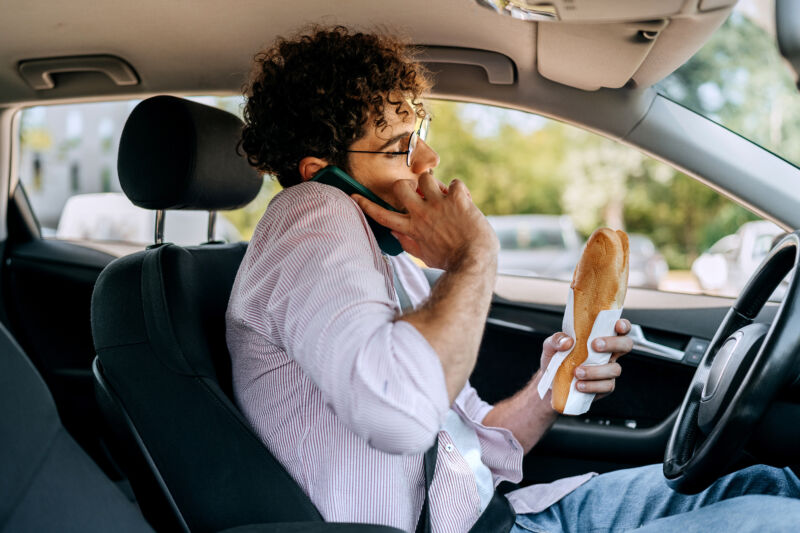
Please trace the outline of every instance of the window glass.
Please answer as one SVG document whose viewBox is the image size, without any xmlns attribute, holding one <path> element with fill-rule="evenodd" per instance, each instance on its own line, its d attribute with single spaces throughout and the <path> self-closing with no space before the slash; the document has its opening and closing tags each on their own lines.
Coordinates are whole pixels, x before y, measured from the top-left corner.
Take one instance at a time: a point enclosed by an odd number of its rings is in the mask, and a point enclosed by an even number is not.
<svg viewBox="0 0 800 533">
<path fill-rule="evenodd" d="M 136 207 L 122 193 L 117 172 L 116 162 L 120 136 L 127 117 L 139 100 L 34 107 L 22 110 L 20 125 L 19 177 L 39 222 L 44 237 L 68 240 L 101 249 L 116 255 L 122 255 L 142 248 L 154 241 L 154 212 Z M 244 208 L 218 214 L 215 239 L 231 242 L 249 238 L 255 225 L 278 186 L 270 179 L 266 179 L 258 197 Z M 181 244 L 196 244 L 207 240 L 208 213 L 192 211 L 168 211 L 165 223 L 165 240 Z M 198 97 L 193 99 L 240 115 L 242 97 Z"/>
<path fill-rule="evenodd" d="M 658 84 L 657 88 L 663 95 L 724 126 L 797 165 L 800 161 L 800 99 L 791 71 L 779 51 L 776 40 L 774 2 L 769 0 L 740 0 L 731 15 L 698 52 L 682 66 Z"/>
<path fill-rule="evenodd" d="M 781 230 L 690 177 L 631 148 L 584 130 L 526 113 L 483 105 L 436 101 L 431 103 L 433 117 L 428 142 L 442 158 L 435 175 L 446 183 L 457 176 L 467 184 L 477 205 L 486 213 L 501 242 L 499 267 L 502 273 L 570 280 L 586 239 L 599 226 L 625 230 L 630 236 L 630 286 L 681 292 L 736 296 Z"/>
<path fill-rule="evenodd" d="M 428 141 L 442 158 L 435 175 L 446 182 L 456 176 L 466 182 L 477 205 L 486 213 L 501 242 L 500 270 L 507 274 L 570 280 L 587 236 L 600 226 L 625 229 L 631 238 L 630 285 L 663 290 L 736 296 L 782 230 L 685 175 L 630 148 L 577 128 L 531 114 L 482 105 L 435 101 L 430 104 L 434 116 Z M 124 121 L 138 101 L 32 107 L 22 112 L 19 175 L 46 238 L 65 239 L 121 255 L 153 243 L 154 213 L 134 207 L 122 194 L 116 170 L 116 154 Z M 272 196 L 279 190 L 279 184 L 267 176 L 258 198 L 240 210 L 219 213 L 216 238 L 229 241 L 248 240 Z M 167 214 L 166 240 L 183 244 L 200 243 L 206 240 L 207 213 L 174 211 Z M 201 97 L 196 100 L 240 114 L 242 98 Z"/>
</svg>

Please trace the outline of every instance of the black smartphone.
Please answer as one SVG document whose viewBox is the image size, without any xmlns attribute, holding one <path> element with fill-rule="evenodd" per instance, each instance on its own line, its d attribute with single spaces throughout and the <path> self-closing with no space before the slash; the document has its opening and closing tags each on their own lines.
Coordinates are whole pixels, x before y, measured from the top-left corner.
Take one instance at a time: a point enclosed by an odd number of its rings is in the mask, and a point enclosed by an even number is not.
<svg viewBox="0 0 800 533">
<path fill-rule="evenodd" d="M 381 199 L 338 167 L 329 165 L 318 172 L 311 180 L 338 188 L 349 195 L 359 194 L 387 210 L 396 212 L 398 211 Z M 389 229 L 381 225 L 365 214 L 370 227 L 374 234 L 381 250 L 388 255 L 396 256 L 404 250 L 397 239 L 391 233 Z"/>
</svg>

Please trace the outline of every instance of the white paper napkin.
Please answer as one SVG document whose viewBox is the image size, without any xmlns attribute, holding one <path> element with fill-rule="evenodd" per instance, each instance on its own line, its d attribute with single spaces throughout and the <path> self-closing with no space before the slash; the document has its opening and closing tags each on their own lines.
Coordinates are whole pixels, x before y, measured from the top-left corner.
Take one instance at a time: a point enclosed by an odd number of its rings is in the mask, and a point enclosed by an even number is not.
<svg viewBox="0 0 800 533">
<path fill-rule="evenodd" d="M 621 317 L 622 309 L 601 310 L 597 316 L 587 343 L 588 357 L 583 366 L 600 365 L 608 363 L 611 353 L 598 353 L 592 349 L 592 342 L 595 338 L 612 336 L 616 335 L 614 327 L 616 323 Z M 588 411 L 596 394 L 580 392 L 576 388 L 577 379 L 573 377 L 563 415 L 579 415 Z M 550 361 L 538 385 L 538 392 L 542 399 L 551 388 L 558 369 L 565 359 L 574 348 L 574 346 L 568 350 L 557 352 Z M 573 289 L 570 288 L 561 330 L 575 340 L 574 319 L 574 298 Z"/>
</svg>

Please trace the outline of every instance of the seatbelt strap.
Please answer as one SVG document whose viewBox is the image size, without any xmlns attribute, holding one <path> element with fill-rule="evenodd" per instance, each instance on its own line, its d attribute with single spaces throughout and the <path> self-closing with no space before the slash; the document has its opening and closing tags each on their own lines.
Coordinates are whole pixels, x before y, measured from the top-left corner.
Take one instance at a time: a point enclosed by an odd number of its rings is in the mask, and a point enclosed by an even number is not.
<svg viewBox="0 0 800 533">
<path fill-rule="evenodd" d="M 515 523 L 516 515 L 508 500 L 501 494 L 496 491 L 486 508 L 468 533 L 508 533 Z M 423 504 L 417 524 L 415 533 L 432 533 L 430 510 L 430 489 L 436 466 L 438 451 L 438 434 L 433 444 L 425 453 L 423 460 L 423 466 L 425 481 L 425 494 Z M 392 272 L 395 289 L 403 312 L 413 310 L 413 306 L 398 276 L 391 260 L 387 256 L 387 261 Z M 425 273 L 432 286 L 438 275 L 432 278 Z"/>
<path fill-rule="evenodd" d="M 507 498 L 503 495 L 495 491 L 493 496 L 486 508 L 468 533 L 508 533 L 516 522 L 516 514 Z"/>
<path fill-rule="evenodd" d="M 438 434 L 433 444 L 425 453 L 423 457 L 423 467 L 425 482 L 425 492 L 423 504 L 417 523 L 416 533 L 431 533 L 432 531 L 430 512 L 429 495 L 431 485 L 435 470 L 438 452 Z M 397 273 L 391 260 L 387 257 L 387 262 L 392 272 L 394 285 L 400 304 L 403 313 L 413 310 L 413 306 L 408 295 L 399 279 Z"/>
<path fill-rule="evenodd" d="M 413 310 L 413 306 L 410 299 L 401 282 L 400 281 L 393 264 L 387 256 L 387 261 L 392 272 L 394 285 L 403 313 Z"/>
<path fill-rule="evenodd" d="M 438 451 L 438 434 L 432 446 L 425 452 L 423 460 L 423 466 L 425 481 L 425 494 L 423 504 L 416 528 L 416 533 L 431 533 L 432 529 L 430 511 L 429 497 L 430 489 L 436 466 Z"/>
</svg>

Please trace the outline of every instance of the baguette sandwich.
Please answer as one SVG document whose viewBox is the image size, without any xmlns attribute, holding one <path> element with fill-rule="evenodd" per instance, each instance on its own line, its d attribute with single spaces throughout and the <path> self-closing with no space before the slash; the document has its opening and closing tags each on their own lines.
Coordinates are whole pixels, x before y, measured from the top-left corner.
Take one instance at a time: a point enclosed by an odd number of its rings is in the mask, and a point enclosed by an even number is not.
<svg viewBox="0 0 800 533">
<path fill-rule="evenodd" d="M 589 355 L 587 344 L 599 311 L 622 308 L 627 288 L 629 264 L 629 242 L 625 232 L 602 228 L 597 230 L 590 236 L 580 260 L 575 270 L 571 287 L 573 292 L 575 344 L 572 350 L 559 367 L 552 384 L 552 406 L 558 412 L 563 413 L 569 396 L 576 368 L 586 361 Z"/>
</svg>

